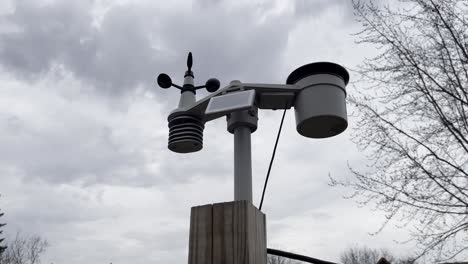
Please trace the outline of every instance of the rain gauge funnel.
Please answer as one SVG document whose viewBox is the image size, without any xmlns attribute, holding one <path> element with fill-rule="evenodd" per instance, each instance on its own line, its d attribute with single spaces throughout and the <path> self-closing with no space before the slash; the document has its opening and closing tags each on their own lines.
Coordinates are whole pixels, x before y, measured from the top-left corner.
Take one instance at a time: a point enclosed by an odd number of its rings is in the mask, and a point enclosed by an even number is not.
<svg viewBox="0 0 468 264">
<path fill-rule="evenodd" d="M 300 91 L 296 96 L 294 106 L 295 110 L 296 126 L 298 133 L 306 137 L 313 138 L 325 138 L 337 135 L 344 131 L 348 127 L 346 105 L 345 99 L 346 95 L 345 87 L 349 80 L 349 73 L 340 65 L 328 62 L 319 62 L 305 65 L 297 69 L 290 74 L 287 80 L 287 84 L 300 87 Z"/>
</svg>

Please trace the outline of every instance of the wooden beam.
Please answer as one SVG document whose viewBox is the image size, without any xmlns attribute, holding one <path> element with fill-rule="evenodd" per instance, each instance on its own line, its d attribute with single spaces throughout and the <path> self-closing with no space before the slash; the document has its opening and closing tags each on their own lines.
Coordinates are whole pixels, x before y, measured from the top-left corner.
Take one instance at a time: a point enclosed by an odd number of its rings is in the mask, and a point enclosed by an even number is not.
<svg viewBox="0 0 468 264">
<path fill-rule="evenodd" d="M 192 207 L 191 212 L 190 228 L 189 249 L 189 264 L 212 264 L 212 247 L 213 243 L 212 230 L 212 205 L 205 205 L 203 206 Z"/>
<path fill-rule="evenodd" d="M 191 217 L 189 247 L 189 264 L 266 264 L 266 238 L 265 215 L 256 208 L 249 201 L 236 201 L 231 202 L 193 207 L 191 211 Z"/>
</svg>

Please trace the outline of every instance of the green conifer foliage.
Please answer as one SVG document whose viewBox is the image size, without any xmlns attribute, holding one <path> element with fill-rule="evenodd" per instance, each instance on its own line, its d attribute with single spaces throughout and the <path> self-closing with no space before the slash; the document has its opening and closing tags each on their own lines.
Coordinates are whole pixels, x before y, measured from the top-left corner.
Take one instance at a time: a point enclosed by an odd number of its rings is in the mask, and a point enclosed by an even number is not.
<svg viewBox="0 0 468 264">
<path fill-rule="evenodd" d="M 4 245 L 3 240 L 4 242 L 4 238 L 2 236 L 3 230 L 1 228 L 7 224 L 3 223 L 0 222 L 0 257 L 4 251 L 5 251 L 7 247 L 5 246 Z M 0 213 L 0 219 L 4 214 L 5 213 Z"/>
</svg>

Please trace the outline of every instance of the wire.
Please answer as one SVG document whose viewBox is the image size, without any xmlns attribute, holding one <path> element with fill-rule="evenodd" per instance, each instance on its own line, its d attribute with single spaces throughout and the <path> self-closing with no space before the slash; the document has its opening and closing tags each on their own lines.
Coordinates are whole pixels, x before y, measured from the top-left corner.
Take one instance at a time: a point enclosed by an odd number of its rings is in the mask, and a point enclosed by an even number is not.
<svg viewBox="0 0 468 264">
<path fill-rule="evenodd" d="M 267 254 L 274 255 L 287 258 L 306 262 L 316 264 L 336 264 L 338 263 L 330 262 L 326 261 L 306 256 L 293 253 L 279 250 L 275 249 L 267 248 Z"/>
<path fill-rule="evenodd" d="M 263 203 L 267 185 L 268 183 L 269 177 L 274 159 L 278 143 L 279 139 L 282 129 L 283 123 L 285 116 L 287 108 L 285 108 L 283 113 L 279 129 L 278 131 L 276 140 L 273 151 L 269 166 L 265 181 L 260 202 L 259 209 L 261 211 Z"/>
<path fill-rule="evenodd" d="M 310 257 L 289 252 L 279 250 L 275 249 L 267 248 L 267 254 L 288 258 L 315 264 L 338 264 L 336 263 L 330 262 Z M 277 147 L 281 133 L 284 120 L 287 108 L 285 108 L 282 117 L 276 140 L 273 151 L 269 166 L 266 177 L 262 193 L 259 209 L 261 211 L 268 182 L 272 166 L 275 156 Z"/>
</svg>

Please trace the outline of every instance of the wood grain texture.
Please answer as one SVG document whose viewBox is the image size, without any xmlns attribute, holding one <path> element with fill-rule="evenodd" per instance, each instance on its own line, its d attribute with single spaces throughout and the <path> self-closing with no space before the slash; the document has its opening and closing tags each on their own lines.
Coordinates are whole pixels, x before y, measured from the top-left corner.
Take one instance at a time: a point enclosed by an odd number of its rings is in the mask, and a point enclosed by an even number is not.
<svg viewBox="0 0 468 264">
<path fill-rule="evenodd" d="M 266 264 L 266 234 L 265 215 L 247 201 L 236 201 L 234 202 L 221 203 L 191 208 L 192 212 L 190 230 L 189 255 L 189 264 Z M 200 223 L 203 219 L 207 221 L 204 224 Z"/>
<path fill-rule="evenodd" d="M 205 205 L 203 206 L 192 207 L 191 212 L 190 226 L 189 243 L 189 257 L 188 264 L 212 264 L 212 247 L 213 243 L 212 224 L 212 205 Z"/>
</svg>

